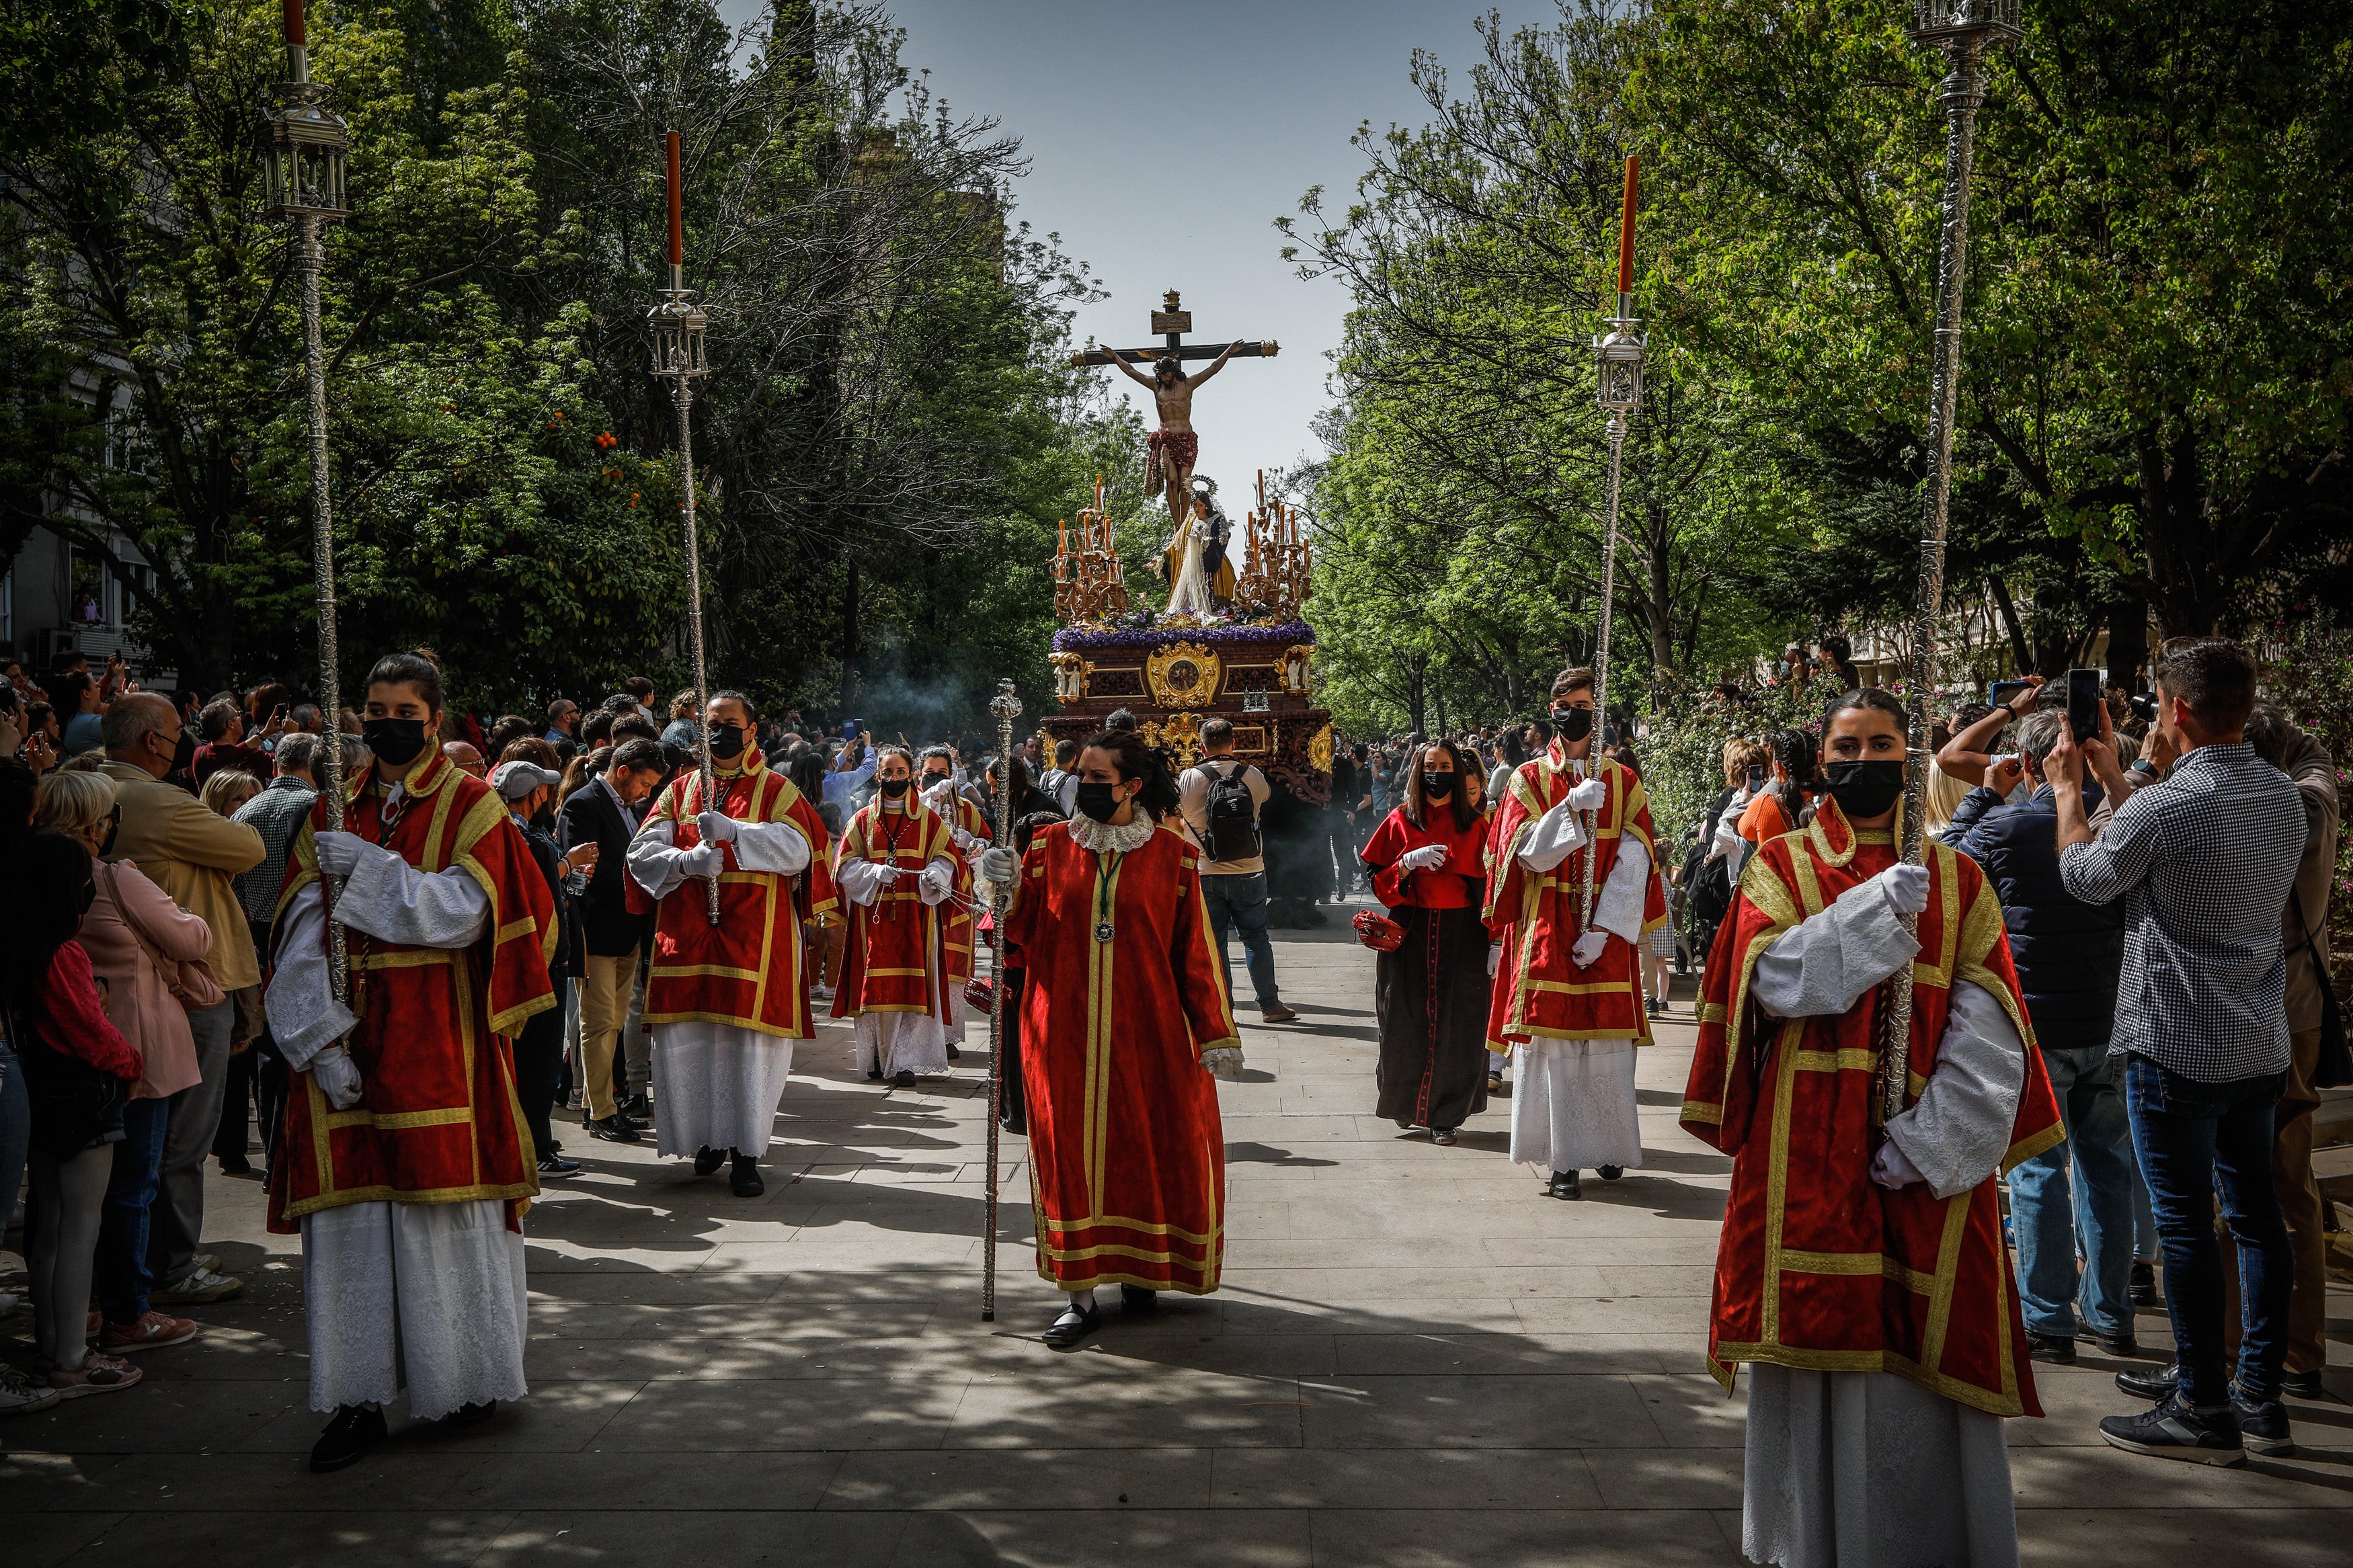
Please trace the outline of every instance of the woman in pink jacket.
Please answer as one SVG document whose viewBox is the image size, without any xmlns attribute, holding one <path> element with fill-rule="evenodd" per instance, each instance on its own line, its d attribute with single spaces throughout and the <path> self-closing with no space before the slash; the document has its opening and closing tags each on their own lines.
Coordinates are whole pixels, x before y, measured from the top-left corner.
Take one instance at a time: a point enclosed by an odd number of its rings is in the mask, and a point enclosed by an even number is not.
<svg viewBox="0 0 2353 1568">
<path fill-rule="evenodd" d="M 78 937 L 101 988 L 107 1017 L 143 1058 L 144 1069 L 123 1107 L 123 1140 L 115 1146 L 94 1266 L 102 1327 L 92 1323 L 101 1352 L 115 1355 L 180 1342 L 196 1334 L 196 1322 L 150 1310 L 148 1253 L 151 1209 L 156 1194 L 171 1096 L 199 1082 L 200 1071 L 186 1008 L 172 990 L 182 963 L 205 958 L 212 938 L 206 922 L 186 911 L 129 860 L 106 864 L 118 816 L 115 781 L 94 772 L 65 769 L 41 780 L 36 812 L 36 827 L 75 839 L 92 851 L 94 896 Z"/>
</svg>

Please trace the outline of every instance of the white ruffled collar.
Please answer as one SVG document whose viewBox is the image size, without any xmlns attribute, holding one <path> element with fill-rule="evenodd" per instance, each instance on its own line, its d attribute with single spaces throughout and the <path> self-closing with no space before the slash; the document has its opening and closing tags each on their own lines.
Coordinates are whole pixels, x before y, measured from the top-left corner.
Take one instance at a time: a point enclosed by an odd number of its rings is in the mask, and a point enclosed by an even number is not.
<svg viewBox="0 0 2353 1568">
<path fill-rule="evenodd" d="M 1132 852 L 1148 842 L 1157 830 L 1157 823 L 1139 810 L 1128 824 L 1118 826 L 1103 824 L 1082 813 L 1071 818 L 1068 826 L 1070 836 L 1082 847 L 1099 854 Z"/>
</svg>

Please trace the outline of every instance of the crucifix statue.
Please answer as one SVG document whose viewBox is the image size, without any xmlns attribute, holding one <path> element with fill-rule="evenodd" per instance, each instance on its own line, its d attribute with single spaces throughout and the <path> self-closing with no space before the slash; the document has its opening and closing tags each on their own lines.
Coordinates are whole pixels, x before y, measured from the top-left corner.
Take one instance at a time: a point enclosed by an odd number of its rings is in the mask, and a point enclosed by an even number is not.
<svg viewBox="0 0 2353 1568">
<path fill-rule="evenodd" d="M 1164 489 L 1174 532 L 1182 535 L 1191 515 L 1191 478 L 1198 458 L 1198 440 L 1190 419 L 1194 390 L 1235 357 L 1274 357 L 1280 350 L 1276 342 L 1236 342 L 1221 344 L 1185 344 L 1181 337 L 1192 329 L 1190 313 L 1182 310 L 1177 290 L 1165 293 L 1164 309 L 1151 312 L 1151 331 L 1164 336 L 1164 347 L 1150 349 L 1093 349 L 1071 356 L 1073 366 L 1111 364 L 1154 394 L 1160 424 L 1147 439 L 1148 482 Z M 1188 378 L 1180 366 L 1187 360 L 1211 360 L 1207 369 Z M 1153 361 L 1154 374 L 1147 378 L 1131 366 Z"/>
</svg>

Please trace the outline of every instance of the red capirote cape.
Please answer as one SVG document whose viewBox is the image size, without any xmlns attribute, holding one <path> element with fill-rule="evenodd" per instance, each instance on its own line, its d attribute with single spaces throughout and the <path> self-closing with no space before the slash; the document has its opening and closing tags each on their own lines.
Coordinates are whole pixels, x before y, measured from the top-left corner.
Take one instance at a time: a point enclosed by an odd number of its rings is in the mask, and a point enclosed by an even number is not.
<svg viewBox="0 0 2353 1568">
<path fill-rule="evenodd" d="M 632 876 L 625 879 L 630 909 L 640 913 L 652 907 L 657 918 L 643 1017 L 648 1025 L 698 1021 L 725 1025 L 784 1037 L 814 1038 L 802 921 L 832 910 L 837 897 L 828 863 L 829 834 L 816 811 L 792 783 L 768 767 L 758 750 L 747 748 L 733 765 L 714 768 L 716 808 L 740 821 L 757 824 L 792 823 L 811 846 L 811 861 L 804 871 L 794 876 L 743 868 L 733 842 L 725 843 L 719 882 L 721 919 L 711 923 L 707 880 L 693 877 L 656 903 Z M 672 846 L 684 851 L 702 843 L 696 819 L 706 808 L 702 776 L 698 768 L 683 773 L 666 786 L 638 830 L 641 835 L 666 822 L 673 825 Z"/>
<path fill-rule="evenodd" d="M 449 764 L 434 747 L 411 771 L 388 835 L 378 809 L 384 795 L 373 767 L 347 781 L 346 831 L 393 851 L 425 874 L 462 867 L 489 895 L 491 909 L 481 936 L 461 950 L 411 946 L 346 930 L 356 1026 L 344 1043 L 364 1080 L 364 1099 L 350 1110 L 334 1110 L 310 1072 L 293 1075 L 270 1178 L 269 1228 L 294 1234 L 302 1215 L 364 1201 L 438 1204 L 509 1200 L 511 1222 L 538 1188 L 535 1152 L 517 1098 L 510 1042 L 532 1015 L 559 1005 L 547 971 L 558 940 L 552 892 L 496 792 Z M 326 826 L 322 798 L 290 846 L 279 910 L 319 876 L 313 835 Z"/>
<path fill-rule="evenodd" d="M 1371 870 L 1374 894 L 1391 910 L 1416 907 L 1431 909 L 1476 908 L 1483 902 L 1488 817 L 1475 815 L 1469 828 L 1458 826 L 1451 803 L 1424 806 L 1426 826 L 1416 826 L 1398 806 L 1374 831 L 1359 857 Z M 1449 857 L 1439 868 L 1419 871 L 1403 871 L 1397 863 L 1408 851 L 1433 845 L 1446 847 Z"/>
<path fill-rule="evenodd" d="M 1021 1035 L 1039 1275 L 1071 1290 L 1109 1282 L 1203 1295 L 1219 1286 L 1223 1257 L 1224 1143 L 1215 1081 L 1200 1062 L 1205 1049 L 1239 1045 L 1223 970 L 1200 890 L 1198 851 L 1166 826 L 1136 850 L 1099 858 L 1059 824 L 1040 828 L 1025 854 L 1006 928 L 1011 967 L 1025 968 Z M 1097 940 L 1106 922 L 1113 940 Z"/>
<path fill-rule="evenodd" d="M 2040 1415 L 1991 1170 L 1971 1190 L 1940 1200 L 1924 1183 L 1889 1191 L 1867 1175 L 1881 1138 L 1877 1021 L 1890 989 L 1883 984 L 1842 1016 L 1781 1020 L 1764 1016 L 1748 996 L 1757 959 L 1779 935 L 1896 861 L 1892 833 L 1858 834 L 1827 799 L 1809 828 L 1767 841 L 1752 858 L 1708 962 L 1699 1038 L 1680 1121 L 1687 1131 L 1736 1159 L 1714 1287 L 1708 1364 L 1728 1390 L 1741 1361 L 1819 1370 L 1885 1372 L 1996 1415 Z M 2002 1171 L 2061 1142 L 2064 1131 L 2017 982 L 1998 898 L 1974 861 L 1932 841 L 1926 848 L 1931 887 L 1914 970 L 1906 1104 L 1915 1103 L 1936 1065 L 1955 982 L 1977 984 L 2002 1003 L 2026 1046 L 2024 1083 Z"/>
<path fill-rule="evenodd" d="M 837 864 L 863 860 L 895 865 L 902 875 L 869 907 L 846 900 L 849 931 L 843 965 L 830 1016 L 847 1018 L 869 1012 L 927 1012 L 945 1021 L 961 1016 L 961 981 L 951 987 L 945 946 L 946 922 L 953 902 L 929 906 L 923 901 L 916 879 L 934 858 L 957 858 L 949 822 L 925 806 L 912 788 L 902 798 L 900 811 L 886 810 L 886 797 L 880 795 L 853 816 L 843 837 Z"/>
<path fill-rule="evenodd" d="M 1487 924 L 1504 944 L 1491 1003 L 1488 1048 L 1502 1054 L 1516 1042 L 1532 1038 L 1581 1039 L 1617 1038 L 1650 1039 L 1636 944 L 1613 938 L 1592 966 L 1578 968 L 1569 953 L 1583 931 L 1583 888 L 1588 857 L 1593 857 L 1597 899 L 1616 863 L 1620 844 L 1630 836 L 1642 845 L 1656 868 L 1657 853 L 1646 794 L 1638 777 L 1609 758 L 1599 759 L 1596 775 L 1608 784 L 1608 799 L 1593 816 L 1593 839 L 1547 873 L 1531 872 L 1517 858 L 1534 824 L 1567 797 L 1578 777 L 1556 740 L 1545 756 L 1521 765 L 1504 792 L 1488 838 Z M 1644 931 L 1665 921 L 1665 902 L 1654 875 L 1644 897 Z"/>
</svg>

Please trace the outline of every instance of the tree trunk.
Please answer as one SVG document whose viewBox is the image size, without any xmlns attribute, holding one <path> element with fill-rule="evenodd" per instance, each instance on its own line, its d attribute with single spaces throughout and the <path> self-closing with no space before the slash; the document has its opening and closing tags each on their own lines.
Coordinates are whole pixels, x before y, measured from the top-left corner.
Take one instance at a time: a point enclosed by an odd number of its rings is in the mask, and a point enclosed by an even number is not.
<svg viewBox="0 0 2353 1568">
<path fill-rule="evenodd" d="M 2109 642 L 2106 656 L 2109 680 L 2137 693 L 2147 689 L 2146 668 L 2149 657 L 2148 628 L 2148 607 L 2138 599 L 2115 605 L 2109 615 Z"/>
<path fill-rule="evenodd" d="M 859 644 L 859 609 L 860 578 L 858 559 L 853 552 L 848 556 L 844 595 L 840 653 L 841 666 L 841 719 L 854 717 L 855 668 Z"/>
<path fill-rule="evenodd" d="M 1988 573 L 1987 583 L 2009 641 L 2014 661 L 2014 673 L 2020 676 L 2040 673 L 2032 658 L 2025 631 L 2004 579 L 1997 573 Z"/>
</svg>

